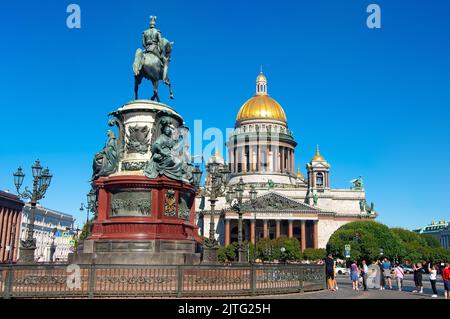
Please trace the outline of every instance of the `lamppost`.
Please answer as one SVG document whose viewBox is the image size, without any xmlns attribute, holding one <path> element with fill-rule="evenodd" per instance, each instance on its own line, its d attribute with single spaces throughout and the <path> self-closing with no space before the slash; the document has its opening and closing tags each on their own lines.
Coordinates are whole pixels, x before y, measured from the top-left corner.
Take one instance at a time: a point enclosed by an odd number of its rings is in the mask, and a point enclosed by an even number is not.
<svg viewBox="0 0 450 319">
<path fill-rule="evenodd" d="M 217 263 L 217 254 L 218 244 L 215 238 L 215 223 L 214 219 L 215 209 L 215 205 L 218 199 L 217 198 L 225 194 L 227 185 L 229 181 L 231 172 L 224 164 L 219 163 L 214 156 L 214 160 L 208 162 L 206 166 L 210 179 L 210 183 L 206 183 L 204 188 L 200 190 L 200 194 L 203 196 L 209 197 L 210 207 L 211 205 L 210 222 L 209 237 L 205 239 L 203 253 L 203 263 L 208 264 L 212 264 Z M 198 165 L 194 167 L 193 172 L 194 184 L 197 182 L 199 186 L 202 173 Z"/>
<path fill-rule="evenodd" d="M 230 204 L 232 210 L 234 210 L 238 215 L 238 263 L 245 263 L 244 256 L 245 256 L 244 251 L 243 242 L 242 244 L 243 238 L 243 222 L 242 217 L 243 213 L 241 209 L 242 207 L 242 202 L 245 185 L 241 177 L 239 181 L 234 188 L 230 186 L 228 191 L 226 193 L 226 200 L 228 204 Z M 254 190 L 254 186 L 251 186 L 251 191 L 249 192 L 251 203 L 256 199 L 256 191 Z"/>
<path fill-rule="evenodd" d="M 94 212 L 94 216 L 95 215 L 97 202 L 97 197 L 96 192 L 93 187 L 90 192 L 86 195 L 87 197 L 87 205 L 86 205 L 83 203 L 81 203 L 80 212 L 82 212 L 85 208 L 86 210 L 86 224 L 88 224 L 89 220 L 89 212 Z"/>
<path fill-rule="evenodd" d="M 27 236 L 25 240 L 21 240 L 20 253 L 19 261 L 25 263 L 34 263 L 34 255 L 36 247 L 36 240 L 33 236 L 34 230 L 35 213 L 37 202 L 43 198 L 50 184 L 52 177 L 48 168 L 43 169 L 38 159 L 32 167 L 33 181 L 33 187 L 31 192 L 26 186 L 24 192 L 19 192 L 25 176 L 20 166 L 14 176 L 14 181 L 18 195 L 22 198 L 26 198 L 30 199 L 31 208 L 30 209 L 30 219 L 27 228 Z"/>
<path fill-rule="evenodd" d="M 250 199 L 252 208 L 254 212 L 254 246 L 253 261 L 254 263 L 256 259 L 257 245 L 257 238 L 256 231 L 257 225 L 256 223 L 257 221 L 256 205 L 257 192 L 254 185 L 251 185 L 251 189 L 249 193 L 250 195 Z"/>
</svg>

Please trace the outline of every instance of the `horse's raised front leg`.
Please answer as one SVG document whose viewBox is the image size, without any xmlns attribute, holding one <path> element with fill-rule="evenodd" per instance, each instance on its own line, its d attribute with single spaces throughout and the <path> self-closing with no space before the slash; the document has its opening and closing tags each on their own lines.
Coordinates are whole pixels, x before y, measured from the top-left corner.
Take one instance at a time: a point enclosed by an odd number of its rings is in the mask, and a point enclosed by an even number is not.
<svg viewBox="0 0 450 319">
<path fill-rule="evenodd" d="M 170 99 L 174 99 L 173 93 L 172 91 L 172 87 L 170 82 L 168 78 L 167 80 L 167 83 L 166 83 L 168 86 L 169 87 Z"/>
</svg>

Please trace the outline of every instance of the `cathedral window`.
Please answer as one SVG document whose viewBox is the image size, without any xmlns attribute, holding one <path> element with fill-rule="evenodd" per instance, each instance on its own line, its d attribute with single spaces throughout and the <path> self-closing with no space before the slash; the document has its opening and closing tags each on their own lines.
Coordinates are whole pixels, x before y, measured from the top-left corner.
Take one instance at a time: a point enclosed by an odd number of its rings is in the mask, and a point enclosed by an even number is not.
<svg viewBox="0 0 450 319">
<path fill-rule="evenodd" d="M 323 173 L 320 173 L 320 172 L 316 174 L 316 186 L 319 187 L 323 187 Z"/>
</svg>

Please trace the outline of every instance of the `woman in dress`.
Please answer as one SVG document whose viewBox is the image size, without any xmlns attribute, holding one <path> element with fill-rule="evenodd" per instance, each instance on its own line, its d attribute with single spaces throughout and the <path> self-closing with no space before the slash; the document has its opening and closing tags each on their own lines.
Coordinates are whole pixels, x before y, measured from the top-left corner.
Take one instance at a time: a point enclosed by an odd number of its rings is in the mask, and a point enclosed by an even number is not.
<svg viewBox="0 0 450 319">
<path fill-rule="evenodd" d="M 352 289 L 357 291 L 359 290 L 358 283 L 359 278 L 357 262 L 355 259 L 354 262 L 351 266 L 350 276 L 352 281 Z"/>
</svg>

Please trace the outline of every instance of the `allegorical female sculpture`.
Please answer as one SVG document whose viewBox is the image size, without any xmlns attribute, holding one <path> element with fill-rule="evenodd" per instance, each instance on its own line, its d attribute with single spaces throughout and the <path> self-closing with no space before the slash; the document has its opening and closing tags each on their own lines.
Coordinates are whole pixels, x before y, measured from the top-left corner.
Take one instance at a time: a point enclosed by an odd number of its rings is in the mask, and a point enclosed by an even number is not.
<svg viewBox="0 0 450 319">
<path fill-rule="evenodd" d="M 156 178 L 161 175 L 164 175 L 171 179 L 189 182 L 190 180 L 190 173 L 189 166 L 183 161 L 183 157 L 179 153 L 179 141 L 173 137 L 173 131 L 175 128 L 172 123 L 172 118 L 165 116 L 160 119 L 161 133 L 152 146 L 152 156 L 144 170 L 145 175 L 150 178 Z"/>
<path fill-rule="evenodd" d="M 116 172 L 118 167 L 119 158 L 118 153 L 118 144 L 115 136 L 113 130 L 108 130 L 107 134 L 108 138 L 105 147 L 99 152 L 95 155 L 93 163 L 93 180 L 94 180 L 101 176 L 106 176 Z"/>
</svg>

